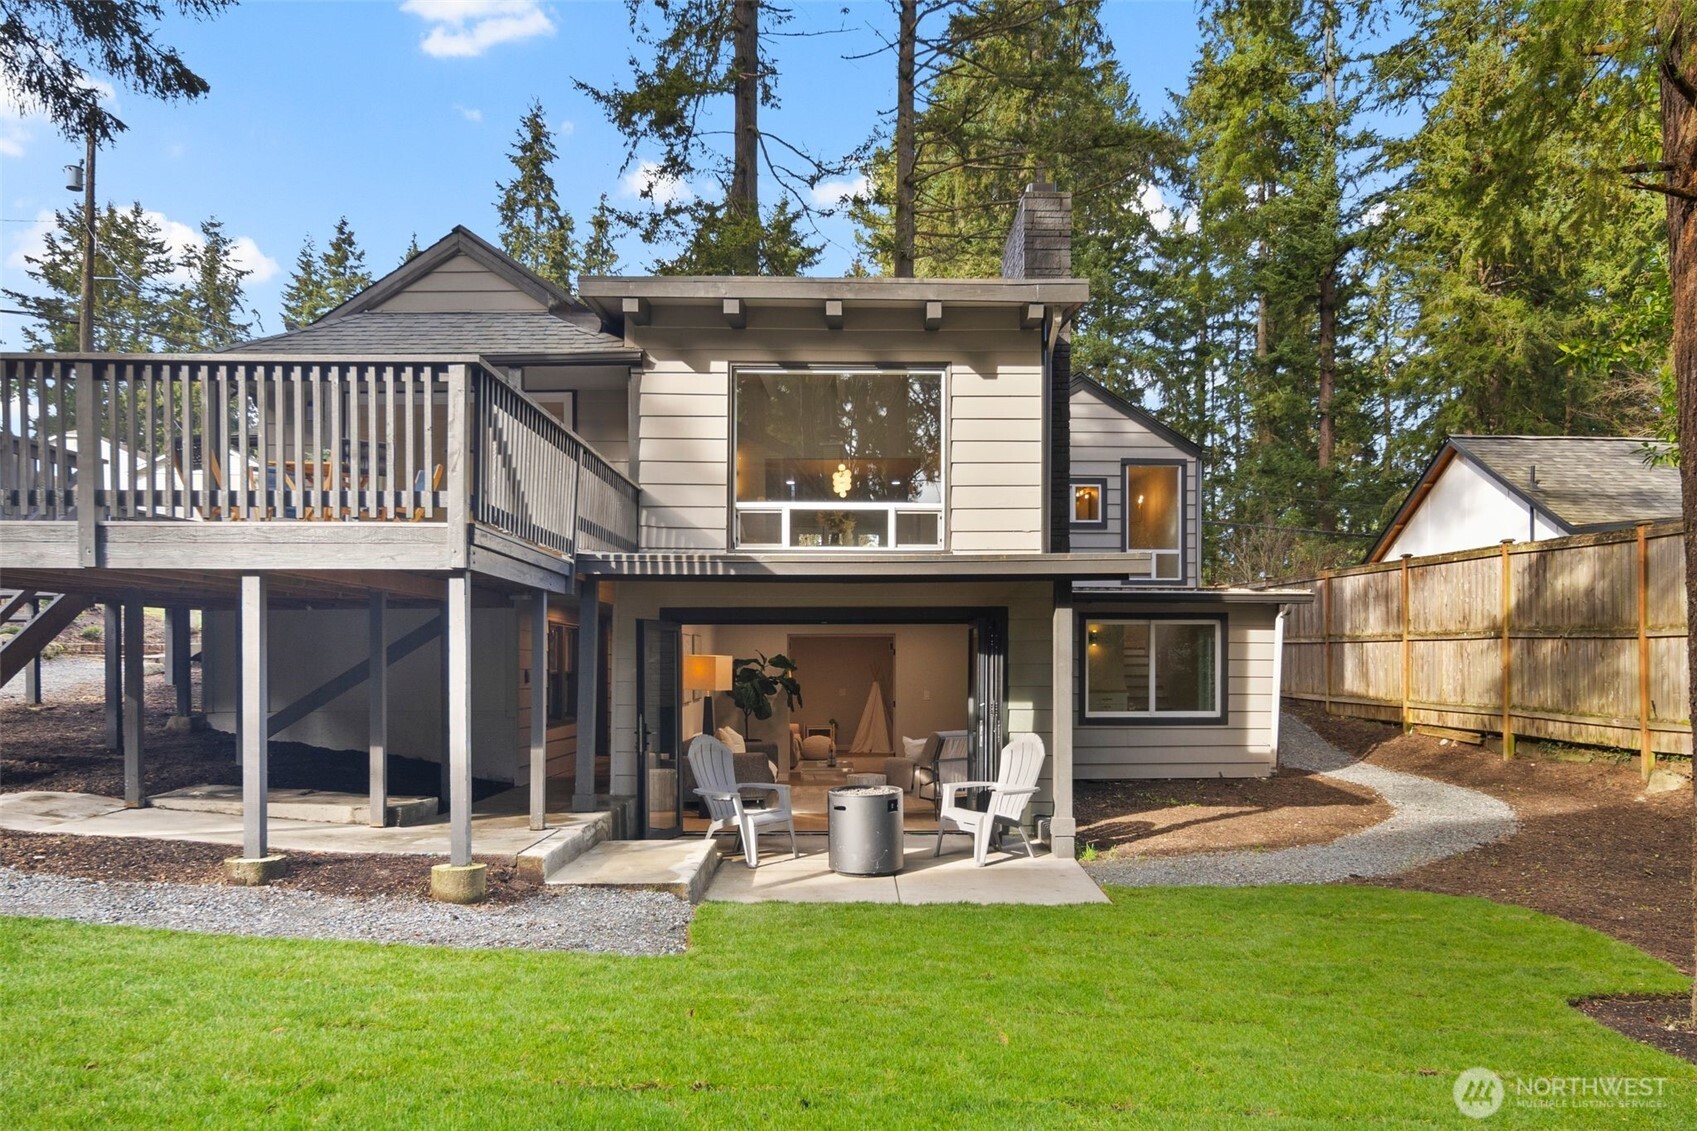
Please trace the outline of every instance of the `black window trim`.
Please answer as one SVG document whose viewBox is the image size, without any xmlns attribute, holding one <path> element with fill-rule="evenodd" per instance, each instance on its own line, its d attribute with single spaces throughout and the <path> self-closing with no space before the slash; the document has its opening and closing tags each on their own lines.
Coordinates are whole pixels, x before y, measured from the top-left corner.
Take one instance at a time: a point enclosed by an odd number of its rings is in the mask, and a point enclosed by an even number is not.
<svg viewBox="0 0 1697 1131">
<path fill-rule="evenodd" d="M 1080 727 L 1110 728 L 1208 726 L 1222 726 L 1230 723 L 1230 666 L 1229 619 L 1228 615 L 1193 612 L 1151 612 L 1097 609 L 1075 611 L 1075 659 L 1074 725 Z M 1183 716 L 1151 713 L 1146 715 L 1106 717 L 1090 715 L 1087 705 L 1088 685 L 1088 625 L 1091 620 L 1102 622 L 1154 622 L 1159 621 L 1212 622 L 1218 625 L 1217 700 L 1218 710 L 1215 714 Z"/>
<path fill-rule="evenodd" d="M 1184 459 L 1125 458 L 1121 461 L 1119 485 L 1121 496 L 1121 527 L 1119 542 L 1121 551 L 1129 554 L 1135 551 L 1129 546 L 1130 526 L 1130 494 L 1127 484 L 1127 472 L 1134 467 L 1176 467 L 1178 471 L 1178 503 L 1180 510 L 1180 521 L 1178 543 L 1178 576 L 1174 578 L 1128 576 L 1127 583 L 1132 585 L 1187 586 L 1189 582 L 1188 546 L 1190 538 L 1188 504 L 1189 461 Z"/>
<path fill-rule="evenodd" d="M 1108 523 L 1108 478 L 1104 476 L 1072 476 L 1069 481 L 1068 501 L 1070 525 L 1073 529 L 1096 530 L 1106 530 Z M 1099 518 L 1093 521 L 1076 519 L 1075 491 L 1078 486 L 1096 486 L 1100 493 Z"/>
</svg>

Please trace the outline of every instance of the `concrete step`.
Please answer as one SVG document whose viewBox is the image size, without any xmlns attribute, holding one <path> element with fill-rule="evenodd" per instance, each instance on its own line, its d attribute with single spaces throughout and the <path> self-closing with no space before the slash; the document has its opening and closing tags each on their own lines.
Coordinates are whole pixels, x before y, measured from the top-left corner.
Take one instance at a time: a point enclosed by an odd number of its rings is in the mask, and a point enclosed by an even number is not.
<svg viewBox="0 0 1697 1131">
<path fill-rule="evenodd" d="M 571 814 L 565 817 L 551 816 L 550 821 L 558 824 L 549 835 L 518 854 L 515 860 L 516 870 L 521 878 L 538 883 L 603 842 L 611 840 L 615 830 L 615 815 L 611 810 L 593 813 Z"/>
<path fill-rule="evenodd" d="M 303 789 L 271 789 L 267 795 L 267 811 L 270 818 L 331 824 L 368 825 L 369 799 L 365 795 Z M 151 796 L 148 804 L 157 809 L 216 813 L 239 816 L 242 811 L 241 787 L 228 785 L 199 785 Z M 438 803 L 435 797 L 392 796 L 388 799 L 386 825 L 407 826 L 425 823 L 437 815 Z"/>
<path fill-rule="evenodd" d="M 597 887 L 624 890 L 663 891 L 697 904 L 703 899 L 719 861 L 719 851 L 713 843 L 696 837 L 673 840 L 606 841 L 547 875 L 546 884 L 550 887 Z"/>
</svg>

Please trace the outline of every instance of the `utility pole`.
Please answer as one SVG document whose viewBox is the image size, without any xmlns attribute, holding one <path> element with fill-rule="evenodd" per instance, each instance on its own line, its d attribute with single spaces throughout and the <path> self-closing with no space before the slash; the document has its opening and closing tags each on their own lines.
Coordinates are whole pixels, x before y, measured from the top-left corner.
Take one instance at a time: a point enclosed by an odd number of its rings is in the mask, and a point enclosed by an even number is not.
<svg viewBox="0 0 1697 1131">
<path fill-rule="evenodd" d="M 84 195 L 83 210 L 83 244 L 79 317 L 79 351 L 84 353 L 94 352 L 94 315 L 95 293 L 94 263 L 95 249 L 95 169 L 97 142 L 91 111 L 86 140 L 86 151 L 83 182 Z"/>
<path fill-rule="evenodd" d="M 893 220 L 894 224 L 893 275 L 899 278 L 913 278 L 916 241 L 915 204 L 915 52 L 918 23 L 916 0 L 900 0 L 899 13 L 897 105 L 895 132 L 896 167 L 897 180 Z"/>
</svg>

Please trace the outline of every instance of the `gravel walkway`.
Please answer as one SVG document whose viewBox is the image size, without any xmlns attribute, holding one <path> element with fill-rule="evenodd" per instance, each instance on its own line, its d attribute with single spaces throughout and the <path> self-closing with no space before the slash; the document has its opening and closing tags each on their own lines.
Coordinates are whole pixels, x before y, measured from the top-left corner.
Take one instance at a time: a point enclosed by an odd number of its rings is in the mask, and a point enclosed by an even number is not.
<svg viewBox="0 0 1697 1131">
<path fill-rule="evenodd" d="M 1241 851 L 1155 859 L 1090 862 L 1083 866 L 1098 883 L 1134 886 L 1171 886 L 1335 883 L 1351 878 L 1395 875 L 1510 836 L 1517 828 L 1513 810 L 1502 801 L 1473 790 L 1359 762 L 1331 746 L 1298 719 L 1286 713 L 1281 722 L 1281 756 L 1283 764 L 1374 789 L 1395 809 L 1393 816 L 1379 824 L 1328 843 L 1263 852 Z"/>
<path fill-rule="evenodd" d="M 42 663 L 42 694 L 44 703 L 53 703 L 65 696 L 104 689 L 104 658 L 100 656 L 64 655 Z M 0 689 L 0 703 L 23 703 L 25 677 L 21 673 Z"/>
<path fill-rule="evenodd" d="M 353 898 L 290 890 L 155 882 L 108 882 L 26 873 L 0 866 L 0 915 L 50 917 L 99 924 L 150 927 L 205 933 L 281 938 L 331 939 L 477 949 L 504 948 L 583 951 L 627 955 L 675 954 L 685 951 L 692 908 L 687 902 L 666 894 L 578 889 L 567 894 L 544 893 L 518 904 L 495 907 L 463 907 L 398 897 Z"/>
</svg>

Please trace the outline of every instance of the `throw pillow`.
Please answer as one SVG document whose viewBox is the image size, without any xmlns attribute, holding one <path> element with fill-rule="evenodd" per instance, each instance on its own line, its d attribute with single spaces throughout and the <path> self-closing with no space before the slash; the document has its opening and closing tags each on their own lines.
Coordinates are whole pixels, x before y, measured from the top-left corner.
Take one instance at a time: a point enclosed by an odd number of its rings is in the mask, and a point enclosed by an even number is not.
<svg viewBox="0 0 1697 1131">
<path fill-rule="evenodd" d="M 902 736 L 901 741 L 903 745 L 906 757 L 915 761 L 919 760 L 922 756 L 927 739 L 923 738 L 913 738 Z"/>
<path fill-rule="evenodd" d="M 746 744 L 743 736 L 727 725 L 718 729 L 717 734 L 718 739 L 733 753 L 746 753 Z"/>
</svg>

